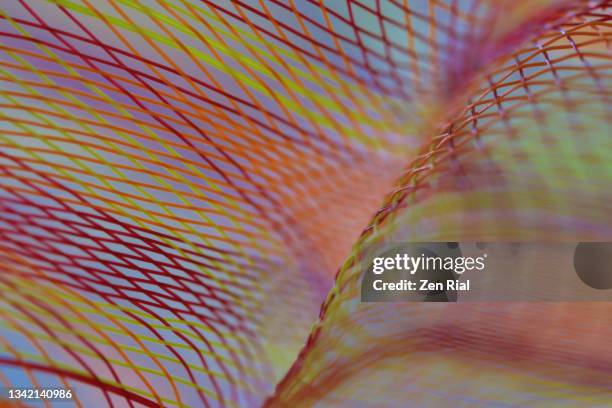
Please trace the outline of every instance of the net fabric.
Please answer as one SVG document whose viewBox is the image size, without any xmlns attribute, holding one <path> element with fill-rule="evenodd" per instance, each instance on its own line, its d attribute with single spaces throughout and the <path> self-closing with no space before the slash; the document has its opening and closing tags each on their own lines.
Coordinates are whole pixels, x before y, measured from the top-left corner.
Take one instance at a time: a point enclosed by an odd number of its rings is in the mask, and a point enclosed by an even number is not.
<svg viewBox="0 0 612 408">
<path fill-rule="evenodd" d="M 95 400 L 110 406 L 238 406 L 262 404 L 296 359 L 343 260 L 363 242 L 359 235 L 378 209 L 372 227 L 391 214 L 398 229 L 424 236 L 465 230 L 466 197 L 476 197 L 485 185 L 501 187 L 473 215 L 485 226 L 498 217 L 508 194 L 516 197 L 527 188 L 524 178 L 556 192 L 555 206 L 569 194 L 556 174 L 582 174 L 590 199 L 605 181 L 606 138 L 592 137 L 573 154 L 575 134 L 601 135 L 605 128 L 606 72 L 609 56 L 607 3 L 447 1 L 247 2 L 11 1 L 0 10 L 1 96 L 0 120 L 2 311 L 2 379 L 9 387 L 13 382 L 78 387 L 76 406 Z M 564 158 L 550 163 L 530 163 L 549 147 Z M 302 356 L 278 389 L 281 402 Z M 571 208 L 554 208 L 557 213 L 574 215 L 583 207 L 577 200 Z M 583 210 L 585 226 L 599 221 L 600 213 Z M 331 293 L 345 293 L 345 268 Z M 522 174 L 511 165 L 522 153 Z M 545 135 L 567 132 L 548 145 Z M 343 328 L 324 312 L 323 323 Z M 449 204 L 440 198 L 458 191 Z"/>
</svg>

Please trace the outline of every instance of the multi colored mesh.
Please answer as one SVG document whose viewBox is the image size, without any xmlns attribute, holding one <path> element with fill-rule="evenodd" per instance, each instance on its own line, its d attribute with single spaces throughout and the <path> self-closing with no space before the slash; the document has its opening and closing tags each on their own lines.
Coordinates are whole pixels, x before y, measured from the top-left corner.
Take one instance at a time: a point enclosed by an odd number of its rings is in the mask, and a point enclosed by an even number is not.
<svg viewBox="0 0 612 408">
<path fill-rule="evenodd" d="M 369 243 L 388 240 L 603 239 L 610 236 L 610 59 L 610 3 L 573 1 L 404 0 L 292 1 L 16 0 L 0 5 L 0 311 L 0 379 L 4 386 L 73 388 L 75 406 L 219 406 L 298 405 L 398 406 L 411 398 L 415 405 L 493 403 L 512 397 L 514 405 L 602 403 L 611 399 L 607 305 L 480 306 L 416 305 L 359 305 L 357 259 Z M 537 377 L 538 389 L 517 393 Z M 437 383 L 453 385 L 442 392 Z"/>
<path fill-rule="evenodd" d="M 612 357 L 609 346 L 612 309 L 608 303 L 541 303 L 536 292 L 532 302 L 501 303 L 361 303 L 361 263 L 371 246 L 394 242 L 479 241 L 605 241 L 610 235 L 610 192 L 612 172 L 608 164 L 612 143 L 610 139 L 610 34 L 608 3 L 551 21 L 547 30 L 527 42 L 516 51 L 495 61 L 474 83 L 456 114 L 439 130 L 414 158 L 369 226 L 363 232 L 337 277 L 336 284 L 323 306 L 319 323 L 315 326 L 299 358 L 267 403 L 271 406 L 311 405 L 368 406 L 401 406 L 403 401 L 415 406 L 607 406 L 612 399 Z M 521 285 L 504 289 L 520 291 Z"/>
</svg>

